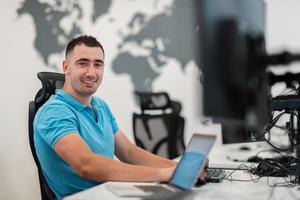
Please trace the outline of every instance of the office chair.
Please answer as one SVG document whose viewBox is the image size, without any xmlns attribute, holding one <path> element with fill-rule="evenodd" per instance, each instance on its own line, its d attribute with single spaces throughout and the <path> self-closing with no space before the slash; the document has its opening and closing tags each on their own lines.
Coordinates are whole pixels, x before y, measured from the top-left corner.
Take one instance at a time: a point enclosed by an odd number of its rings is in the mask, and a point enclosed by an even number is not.
<svg viewBox="0 0 300 200">
<path fill-rule="evenodd" d="M 35 97 L 34 101 L 30 101 L 29 104 L 29 119 L 28 123 L 29 139 L 30 146 L 32 154 L 38 170 L 40 188 L 42 200 L 54 200 L 56 199 L 55 195 L 49 186 L 42 172 L 41 166 L 37 156 L 36 151 L 34 144 L 34 140 L 33 121 L 37 110 L 49 99 L 51 95 L 55 93 L 55 89 L 62 88 L 65 79 L 63 74 L 51 72 L 39 72 L 37 75 L 40 80 L 42 84 L 42 87 L 38 92 Z"/>
<path fill-rule="evenodd" d="M 133 128 L 134 138 L 137 145 L 138 146 L 151 152 L 158 155 L 168 158 L 172 159 L 179 156 L 183 152 L 185 148 L 184 141 L 184 118 L 180 116 L 181 107 L 180 103 L 175 101 L 171 101 L 167 93 L 163 92 L 154 93 L 150 92 L 134 92 L 140 105 L 141 113 L 133 113 Z"/>
</svg>

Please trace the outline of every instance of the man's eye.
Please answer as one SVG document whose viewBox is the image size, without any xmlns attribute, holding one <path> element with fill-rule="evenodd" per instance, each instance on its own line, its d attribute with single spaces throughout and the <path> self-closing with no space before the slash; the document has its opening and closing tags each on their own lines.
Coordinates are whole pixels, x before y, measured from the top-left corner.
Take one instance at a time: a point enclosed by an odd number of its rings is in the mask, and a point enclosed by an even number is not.
<svg viewBox="0 0 300 200">
<path fill-rule="evenodd" d="M 86 62 L 79 62 L 78 65 L 83 66 L 85 66 L 89 64 Z"/>
<path fill-rule="evenodd" d="M 99 68 L 103 66 L 103 64 L 101 63 L 96 63 L 95 62 L 94 67 Z"/>
</svg>

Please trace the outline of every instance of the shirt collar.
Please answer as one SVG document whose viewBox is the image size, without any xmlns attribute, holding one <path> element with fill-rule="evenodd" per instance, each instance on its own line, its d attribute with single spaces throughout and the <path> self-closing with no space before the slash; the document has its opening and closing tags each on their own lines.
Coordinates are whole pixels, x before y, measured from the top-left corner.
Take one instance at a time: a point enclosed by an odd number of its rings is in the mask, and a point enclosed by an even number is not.
<svg viewBox="0 0 300 200">
<path fill-rule="evenodd" d="M 100 101 L 94 96 L 92 96 L 91 105 L 97 109 L 100 109 L 102 106 Z"/>
<path fill-rule="evenodd" d="M 89 106 L 86 105 L 81 103 L 69 94 L 62 89 L 58 89 L 55 91 L 56 95 L 57 95 L 64 99 L 65 101 L 66 102 L 77 110 L 80 111 L 81 111 L 87 107 Z"/>
</svg>

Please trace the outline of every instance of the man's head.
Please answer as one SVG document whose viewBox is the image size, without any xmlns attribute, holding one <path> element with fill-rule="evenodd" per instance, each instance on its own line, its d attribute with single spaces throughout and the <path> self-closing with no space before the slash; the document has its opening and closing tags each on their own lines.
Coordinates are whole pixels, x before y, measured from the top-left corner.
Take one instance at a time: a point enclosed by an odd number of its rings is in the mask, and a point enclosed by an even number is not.
<svg viewBox="0 0 300 200">
<path fill-rule="evenodd" d="M 90 47 L 98 47 L 102 50 L 103 54 L 104 55 L 105 55 L 103 46 L 101 44 L 97 39 L 91 36 L 85 35 L 83 35 L 76 38 L 75 38 L 69 42 L 66 48 L 65 53 L 65 57 L 67 60 L 68 55 L 74 50 L 75 46 L 84 44 L 85 46 Z"/>
<path fill-rule="evenodd" d="M 85 99 L 95 93 L 101 83 L 103 75 L 104 67 L 104 50 L 101 44 L 93 37 L 84 35 L 85 36 L 80 36 L 72 40 L 67 46 L 65 55 L 66 57 L 63 63 L 63 69 L 65 76 L 65 82 L 64 89 L 71 94 L 71 95 L 79 100 Z"/>
</svg>

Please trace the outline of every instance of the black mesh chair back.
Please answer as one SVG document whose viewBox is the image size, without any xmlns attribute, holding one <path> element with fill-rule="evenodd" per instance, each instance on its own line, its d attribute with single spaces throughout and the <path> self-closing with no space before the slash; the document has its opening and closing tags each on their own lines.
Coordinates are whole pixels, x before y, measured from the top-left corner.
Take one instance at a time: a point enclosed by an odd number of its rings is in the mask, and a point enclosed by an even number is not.
<svg viewBox="0 0 300 200">
<path fill-rule="evenodd" d="M 168 158 L 172 159 L 179 156 L 183 152 L 185 148 L 184 141 L 184 118 L 180 114 L 181 108 L 181 104 L 175 101 L 171 101 L 168 94 L 165 92 L 151 93 L 153 92 L 134 92 L 140 105 L 141 113 L 133 113 L 133 127 L 134 137 L 136 144 L 142 148 L 147 150 L 155 154 Z"/>
<path fill-rule="evenodd" d="M 51 95 L 55 93 L 55 89 L 57 89 L 62 88 L 65 79 L 63 74 L 52 72 L 39 72 L 37 75 L 40 80 L 42 84 L 42 87 L 37 93 L 34 100 L 29 102 L 29 119 L 28 123 L 29 139 L 30 146 L 32 154 L 38 170 L 39 179 L 41 195 L 42 200 L 56 200 L 55 195 L 51 189 L 50 188 L 42 172 L 41 166 L 37 156 L 34 144 L 34 140 L 33 121 L 37 110 L 49 99 Z"/>
</svg>

